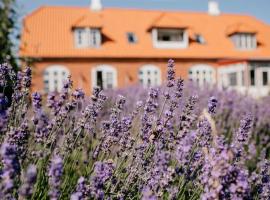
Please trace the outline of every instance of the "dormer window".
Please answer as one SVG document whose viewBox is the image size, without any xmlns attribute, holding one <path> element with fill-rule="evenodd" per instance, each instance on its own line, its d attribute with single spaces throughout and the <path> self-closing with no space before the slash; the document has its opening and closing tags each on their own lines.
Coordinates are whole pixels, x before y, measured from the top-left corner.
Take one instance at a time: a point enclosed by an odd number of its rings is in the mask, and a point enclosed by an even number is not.
<svg viewBox="0 0 270 200">
<path fill-rule="evenodd" d="M 127 39 L 130 44 L 138 43 L 137 42 L 138 40 L 135 34 L 136 33 L 131 32 L 128 32 L 127 35 Z"/>
<path fill-rule="evenodd" d="M 235 48 L 239 49 L 240 50 L 252 50 L 257 48 L 257 43 L 256 34 L 252 33 L 236 33 L 231 36 L 231 39 L 234 44 Z"/>
<path fill-rule="evenodd" d="M 153 29 L 152 31 L 153 41 L 154 47 L 159 48 L 186 48 L 188 45 L 188 37 L 185 29 L 166 29 L 160 28 L 158 29 Z"/>
<path fill-rule="evenodd" d="M 199 34 L 195 34 L 195 41 L 200 44 L 205 44 L 206 42 L 203 36 Z"/>
<path fill-rule="evenodd" d="M 99 28 L 76 28 L 74 31 L 75 42 L 75 46 L 78 48 L 96 48 L 100 47 L 101 43 L 101 33 Z"/>
</svg>

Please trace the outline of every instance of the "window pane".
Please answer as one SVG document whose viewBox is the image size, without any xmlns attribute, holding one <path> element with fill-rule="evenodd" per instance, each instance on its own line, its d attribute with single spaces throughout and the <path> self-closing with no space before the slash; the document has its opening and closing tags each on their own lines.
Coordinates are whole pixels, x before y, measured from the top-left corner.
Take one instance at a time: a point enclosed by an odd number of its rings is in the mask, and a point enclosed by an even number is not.
<svg viewBox="0 0 270 200">
<path fill-rule="evenodd" d="M 101 38 L 100 31 L 99 29 L 91 29 L 90 32 L 90 37 L 89 35 L 90 39 L 90 46 L 95 47 L 99 47 L 101 42 Z"/>
<path fill-rule="evenodd" d="M 102 89 L 103 89 L 103 82 L 102 71 L 97 71 L 96 78 L 96 82 L 97 80 L 96 85 Z"/>
<path fill-rule="evenodd" d="M 113 73 L 111 72 L 107 72 L 106 75 L 106 80 L 107 78 L 106 83 L 107 84 L 106 87 L 108 89 L 112 89 L 113 87 Z"/>
<path fill-rule="evenodd" d="M 231 36 L 231 39 L 234 44 L 236 48 L 241 49 L 252 49 L 256 48 L 257 44 L 256 40 L 256 36 L 255 34 L 247 33 L 239 33 L 237 34 L 233 34 L 235 35 Z"/>
<path fill-rule="evenodd" d="M 228 74 L 229 84 L 231 86 L 236 86 L 237 84 L 237 73 L 235 72 L 231 73 Z"/>
<path fill-rule="evenodd" d="M 183 41 L 184 37 L 184 31 L 182 30 L 167 29 L 161 30 L 163 29 L 159 29 L 158 32 L 158 41 L 176 42 L 180 42 Z"/>
<path fill-rule="evenodd" d="M 255 70 L 253 69 L 251 70 L 250 71 L 250 83 L 253 87 L 255 84 Z"/>
<path fill-rule="evenodd" d="M 137 42 L 137 38 L 135 34 L 131 32 L 128 32 L 127 34 L 127 38 L 129 43 L 136 43 Z"/>
<path fill-rule="evenodd" d="M 268 72 L 262 72 L 262 76 L 263 84 L 264 86 L 268 85 Z"/>
</svg>

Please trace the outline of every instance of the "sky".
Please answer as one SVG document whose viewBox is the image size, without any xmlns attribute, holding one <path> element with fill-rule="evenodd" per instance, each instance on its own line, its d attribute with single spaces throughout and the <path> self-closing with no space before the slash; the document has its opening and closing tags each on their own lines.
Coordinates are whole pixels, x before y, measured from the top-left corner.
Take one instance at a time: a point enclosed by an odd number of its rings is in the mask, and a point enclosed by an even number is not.
<svg viewBox="0 0 270 200">
<path fill-rule="evenodd" d="M 201 11 L 207 11 L 208 0 L 102 0 L 102 4 L 106 7 L 116 7 L 133 8 L 156 9 L 168 10 Z M 232 13 L 236 13 L 247 14 L 255 16 L 265 22 L 270 24 L 270 0 L 218 0 L 220 6 L 221 12 Z M 18 0 L 19 7 L 20 13 L 18 14 L 22 17 L 37 8 L 43 5 L 49 5 L 82 6 L 89 6 L 91 0 Z"/>
</svg>

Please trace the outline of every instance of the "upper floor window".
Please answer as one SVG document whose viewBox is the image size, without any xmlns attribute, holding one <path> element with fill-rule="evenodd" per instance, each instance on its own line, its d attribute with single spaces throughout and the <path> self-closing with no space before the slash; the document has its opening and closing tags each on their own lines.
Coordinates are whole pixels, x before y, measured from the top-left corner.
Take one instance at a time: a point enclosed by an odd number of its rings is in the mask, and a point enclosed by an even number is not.
<svg viewBox="0 0 270 200">
<path fill-rule="evenodd" d="M 185 29 L 153 29 L 152 32 L 153 41 L 154 47 L 159 48 L 186 48 L 188 45 L 188 37 L 186 32 Z"/>
<path fill-rule="evenodd" d="M 157 86 L 161 84 L 161 73 L 159 68 L 153 65 L 146 65 L 142 67 L 141 67 L 139 71 L 139 80 L 142 85 L 146 87 L 152 87 Z"/>
<path fill-rule="evenodd" d="M 137 43 L 138 40 L 135 34 L 136 33 L 130 32 L 128 32 L 127 35 L 127 39 L 129 43 L 134 44 L 132 43 Z"/>
<path fill-rule="evenodd" d="M 52 91 L 60 92 L 62 89 L 64 80 L 68 78 L 69 74 L 70 74 L 68 69 L 66 67 L 62 66 L 52 66 L 47 68 L 46 68 L 43 75 L 44 85 L 44 90 L 47 92 L 54 92 Z"/>
<path fill-rule="evenodd" d="M 117 72 L 115 68 L 111 66 L 106 65 L 102 65 L 97 67 L 92 70 L 92 86 L 95 87 L 99 87 L 102 89 L 112 89 L 116 87 L 117 87 Z"/>
<path fill-rule="evenodd" d="M 256 34 L 252 33 L 237 33 L 233 35 L 232 34 L 231 38 L 234 44 L 234 45 L 237 49 L 244 50 L 249 50 L 256 49 L 257 47 L 257 45 Z"/>
<path fill-rule="evenodd" d="M 76 28 L 74 31 L 75 42 L 75 46 L 78 48 L 93 48 L 100 47 L 101 43 L 101 34 L 100 29 L 96 28 Z"/>
<path fill-rule="evenodd" d="M 189 71 L 189 79 L 192 81 L 197 82 L 198 85 L 202 86 L 206 84 L 209 84 L 214 83 L 214 70 L 211 66 L 205 65 L 198 65 L 191 67 Z"/>
</svg>

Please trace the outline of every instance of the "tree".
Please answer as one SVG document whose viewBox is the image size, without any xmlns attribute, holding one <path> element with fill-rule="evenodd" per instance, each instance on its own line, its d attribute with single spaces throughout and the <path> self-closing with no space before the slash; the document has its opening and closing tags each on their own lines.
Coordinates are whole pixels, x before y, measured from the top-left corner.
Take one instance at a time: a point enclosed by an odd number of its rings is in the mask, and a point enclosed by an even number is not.
<svg viewBox="0 0 270 200">
<path fill-rule="evenodd" d="M 17 69 L 16 55 L 15 57 L 14 53 L 16 35 L 15 35 L 17 27 L 16 28 L 17 16 L 15 0 L 0 0 L 0 63 L 8 63 L 15 69 Z"/>
</svg>

